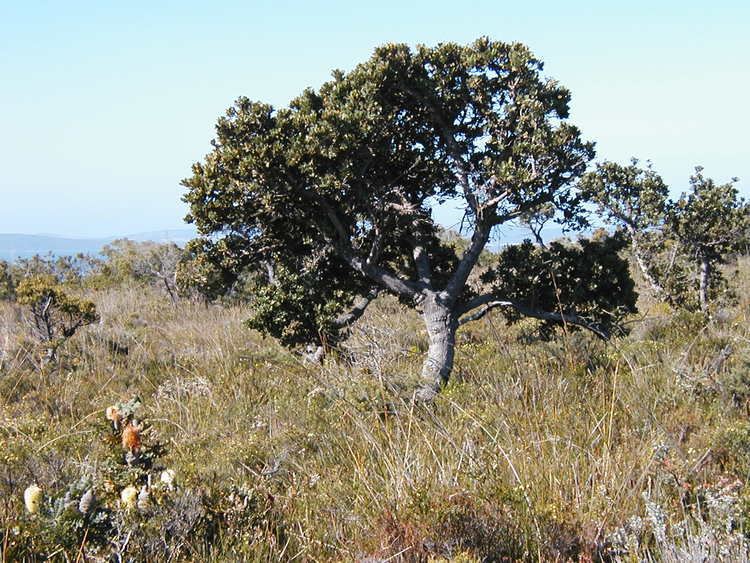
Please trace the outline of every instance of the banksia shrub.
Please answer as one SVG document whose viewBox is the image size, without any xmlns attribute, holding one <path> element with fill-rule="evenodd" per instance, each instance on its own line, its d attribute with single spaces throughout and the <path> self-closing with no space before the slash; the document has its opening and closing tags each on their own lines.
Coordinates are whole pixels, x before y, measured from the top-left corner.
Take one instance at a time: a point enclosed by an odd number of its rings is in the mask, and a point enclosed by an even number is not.
<svg viewBox="0 0 750 563">
<path fill-rule="evenodd" d="M 33 334 L 35 338 L 46 346 L 46 359 L 55 360 L 57 349 L 80 328 L 98 321 L 99 317 L 93 302 L 69 295 L 65 292 L 53 275 L 39 275 L 26 278 L 19 283 L 16 291 L 18 304 L 27 306 L 30 314 L 27 318 Z"/>
</svg>

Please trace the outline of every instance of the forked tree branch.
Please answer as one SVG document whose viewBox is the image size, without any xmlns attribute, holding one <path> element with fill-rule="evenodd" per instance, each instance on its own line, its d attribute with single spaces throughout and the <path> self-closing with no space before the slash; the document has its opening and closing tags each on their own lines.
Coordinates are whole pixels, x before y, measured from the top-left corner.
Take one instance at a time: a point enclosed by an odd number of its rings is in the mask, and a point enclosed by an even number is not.
<svg viewBox="0 0 750 563">
<path fill-rule="evenodd" d="M 316 198 L 315 202 L 324 210 L 327 218 L 337 234 L 336 240 L 326 234 L 326 230 L 323 225 L 318 224 L 321 234 L 336 250 L 339 256 L 351 267 L 356 271 L 376 282 L 386 289 L 399 295 L 410 297 L 415 297 L 422 288 L 422 284 L 417 284 L 401 279 L 393 273 L 356 255 L 350 241 L 345 228 L 332 206 L 322 198 Z"/>
<path fill-rule="evenodd" d="M 369 264 L 346 249 L 340 247 L 338 252 L 342 259 L 346 262 L 356 271 L 376 282 L 386 289 L 396 294 L 408 297 L 416 297 L 422 288 L 423 284 L 416 284 L 410 281 L 400 279 L 396 275 L 381 267 Z"/>
<path fill-rule="evenodd" d="M 491 229 L 491 226 L 484 222 L 477 223 L 477 225 L 471 240 L 471 244 L 463 255 L 445 290 L 445 297 L 449 302 L 454 303 L 463 289 L 473 268 L 476 264 L 482 251 L 488 242 Z"/>
</svg>

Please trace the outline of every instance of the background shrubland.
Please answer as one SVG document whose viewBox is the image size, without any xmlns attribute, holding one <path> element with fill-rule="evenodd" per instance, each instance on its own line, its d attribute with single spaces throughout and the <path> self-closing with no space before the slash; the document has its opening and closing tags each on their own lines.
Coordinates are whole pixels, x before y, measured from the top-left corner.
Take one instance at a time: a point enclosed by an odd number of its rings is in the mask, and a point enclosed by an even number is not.
<svg viewBox="0 0 750 563">
<path fill-rule="evenodd" d="M 740 256 L 722 267 L 735 296 L 717 300 L 711 313 L 673 309 L 649 296 L 640 279 L 639 313 L 625 320 L 631 332 L 606 344 L 587 333 L 558 330 L 542 340 L 535 319 L 509 324 L 495 312 L 459 331 L 456 368 L 449 386 L 429 405 L 414 404 L 411 397 L 428 340 L 418 314 L 388 297 L 378 299 L 322 364 L 311 363 L 243 325 L 252 312 L 243 299 L 225 299 L 220 305 L 170 292 L 163 279 L 174 279 L 154 253 L 174 251 L 122 243 L 81 275 L 68 276 L 51 261 L 40 259 L 29 275 L 53 275 L 69 298 L 94 303 L 99 322 L 81 328 L 58 349 L 55 362 L 39 362 L 44 347 L 29 330 L 27 306 L 13 300 L 14 284 L 9 280 L 0 309 L 0 546 L 4 560 L 202 560 L 206 561 L 327 560 L 485 561 L 510 560 L 747 560 L 747 520 L 750 515 L 750 322 L 750 259 Z M 33 483 L 42 489 L 37 503 L 25 506 L 24 493 Z M 125 441 L 123 427 L 131 424 L 139 442 Z"/>
</svg>

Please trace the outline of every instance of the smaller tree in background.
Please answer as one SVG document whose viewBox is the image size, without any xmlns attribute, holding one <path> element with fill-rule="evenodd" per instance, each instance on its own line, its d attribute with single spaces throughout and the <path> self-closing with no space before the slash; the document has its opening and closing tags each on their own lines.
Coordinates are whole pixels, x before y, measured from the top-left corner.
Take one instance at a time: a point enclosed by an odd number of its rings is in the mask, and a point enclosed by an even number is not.
<svg viewBox="0 0 750 563">
<path fill-rule="evenodd" d="M 128 279 L 158 287 L 164 290 L 173 302 L 177 301 L 179 295 L 176 280 L 178 265 L 183 258 L 185 252 L 174 243 L 137 242 L 126 239 L 119 239 L 103 248 L 102 254 L 107 258 L 101 269 L 102 276 L 111 282 L 120 283 Z"/>
<path fill-rule="evenodd" d="M 133 264 L 133 270 L 137 279 L 142 279 L 154 285 L 162 287 L 169 296 L 173 303 L 177 301 L 178 295 L 176 282 L 177 268 L 183 256 L 183 250 L 173 243 L 144 243 L 142 251 Z"/>
<path fill-rule="evenodd" d="M 58 348 L 68 339 L 72 337 L 79 328 L 96 322 L 99 318 L 94 304 L 90 301 L 67 294 L 54 276 L 48 275 L 37 275 L 23 279 L 18 285 L 16 289 L 18 303 L 27 306 L 31 315 L 27 317 L 34 337 L 46 347 L 45 358 L 49 361 L 55 361 Z"/>
<path fill-rule="evenodd" d="M 716 184 L 712 179 L 704 177 L 702 167 L 696 167 L 695 172 L 690 179 L 690 192 L 682 194 L 669 211 L 667 223 L 671 234 L 676 238 L 686 258 L 693 263 L 698 271 L 698 292 L 700 308 L 704 312 L 708 310 L 711 290 L 720 287 L 723 281 L 722 275 L 716 266 L 725 263 L 730 253 L 741 250 L 750 220 L 750 207 L 739 195 L 734 185 L 737 179 L 724 184 Z"/>
<path fill-rule="evenodd" d="M 649 163 L 645 168 L 641 168 L 637 159 L 632 159 L 630 165 L 626 166 L 606 161 L 597 165 L 595 170 L 584 175 L 579 186 L 597 206 L 599 214 L 614 227 L 620 230 L 626 235 L 635 262 L 641 274 L 656 295 L 670 302 L 673 302 L 673 295 L 668 289 L 667 279 L 673 274 L 674 260 L 671 266 L 666 267 L 656 259 L 664 250 L 664 227 L 668 205 L 668 188 L 659 175 L 653 171 Z"/>
<path fill-rule="evenodd" d="M 226 237 L 216 241 L 209 239 L 194 239 L 188 242 L 184 250 L 183 257 L 176 267 L 176 282 L 178 293 L 185 297 L 198 297 L 206 302 L 222 299 L 232 299 L 243 295 L 248 275 L 255 274 L 254 270 L 247 268 L 248 264 L 243 253 L 232 248 L 232 237 Z M 273 277 L 273 269 L 268 265 L 266 271 L 269 278 Z"/>
<path fill-rule="evenodd" d="M 548 223 L 554 219 L 556 211 L 553 203 L 547 203 L 541 207 L 538 211 L 526 213 L 520 217 L 519 222 L 521 226 L 526 228 L 531 232 L 534 237 L 534 242 L 543 248 L 547 248 L 543 239 L 542 234 L 544 228 Z"/>
<path fill-rule="evenodd" d="M 746 239 L 750 217 L 748 206 L 738 194 L 733 181 L 720 185 L 702 175 L 702 168 L 698 167 L 690 180 L 691 190 L 674 202 L 668 198 L 669 189 L 660 177 L 649 166 L 642 169 L 634 158 L 628 166 L 610 162 L 599 163 L 595 170 L 584 175 L 580 183 L 581 188 L 598 206 L 598 210 L 609 223 L 627 235 L 635 262 L 656 296 L 675 306 L 690 308 L 699 306 L 702 311 L 707 311 L 712 295 L 723 283 L 723 276 L 716 266 L 725 263 L 730 254 L 741 249 Z"/>
</svg>

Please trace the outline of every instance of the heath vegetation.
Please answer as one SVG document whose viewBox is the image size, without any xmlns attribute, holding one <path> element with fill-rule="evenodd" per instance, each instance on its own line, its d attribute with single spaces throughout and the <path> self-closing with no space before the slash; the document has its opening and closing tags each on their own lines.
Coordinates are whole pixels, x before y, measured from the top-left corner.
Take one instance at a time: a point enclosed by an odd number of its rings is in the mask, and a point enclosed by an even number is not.
<svg viewBox="0 0 750 563">
<path fill-rule="evenodd" d="M 672 561 L 747 560 L 750 553 L 750 259 L 747 255 L 750 214 L 733 183 L 717 184 L 697 168 L 686 193 L 676 198 L 651 166 L 592 163 L 594 148 L 568 120 L 569 91 L 542 74 L 542 64 L 525 46 L 481 40 L 467 46 L 383 46 L 365 63 L 278 109 L 242 98 L 219 121 L 212 151 L 183 182 L 199 238 L 183 247 L 118 240 L 95 257 L 41 257 L 0 265 L 0 553 L 3 561 Z M 449 200 L 463 205 L 463 232 L 447 232 L 432 219 L 432 205 Z M 529 227 L 529 241 L 492 250 L 490 242 L 498 227 L 513 222 Z M 587 235 L 546 241 L 544 226 L 551 221 Z"/>
</svg>

